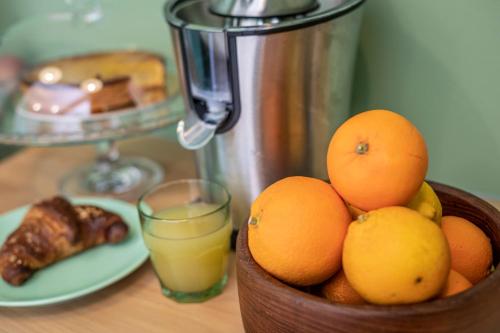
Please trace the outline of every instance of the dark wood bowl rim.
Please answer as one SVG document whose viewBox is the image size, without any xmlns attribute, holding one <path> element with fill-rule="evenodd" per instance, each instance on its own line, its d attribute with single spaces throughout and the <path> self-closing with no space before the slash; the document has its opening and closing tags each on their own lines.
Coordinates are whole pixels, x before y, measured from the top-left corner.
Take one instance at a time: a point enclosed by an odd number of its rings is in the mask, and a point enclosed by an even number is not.
<svg viewBox="0 0 500 333">
<path fill-rule="evenodd" d="M 256 269 L 247 271 L 254 278 L 259 278 L 263 284 L 266 284 L 270 291 L 275 292 L 277 295 L 282 294 L 299 299 L 303 298 L 303 302 L 312 303 L 310 306 L 329 307 L 331 311 L 353 315 L 354 314 L 362 315 L 369 312 L 371 316 L 384 316 L 389 312 L 401 315 L 412 315 L 419 314 L 423 315 L 449 311 L 454 308 L 462 306 L 470 301 L 482 292 L 488 292 L 500 277 L 500 264 L 497 264 L 494 272 L 473 287 L 460 294 L 447 298 L 434 300 L 416 304 L 404 305 L 374 305 L 370 304 L 364 305 L 348 305 L 332 303 L 325 299 L 294 288 L 278 280 L 268 273 L 256 263 L 251 255 L 248 247 L 247 224 L 244 223 L 239 233 L 237 244 L 237 260 L 247 265 L 251 262 Z M 465 201 L 494 217 L 495 224 L 500 228 L 500 211 L 485 201 L 465 191 L 446 185 L 434 182 L 429 182 L 433 188 L 441 192 L 455 196 L 459 196 Z"/>
</svg>

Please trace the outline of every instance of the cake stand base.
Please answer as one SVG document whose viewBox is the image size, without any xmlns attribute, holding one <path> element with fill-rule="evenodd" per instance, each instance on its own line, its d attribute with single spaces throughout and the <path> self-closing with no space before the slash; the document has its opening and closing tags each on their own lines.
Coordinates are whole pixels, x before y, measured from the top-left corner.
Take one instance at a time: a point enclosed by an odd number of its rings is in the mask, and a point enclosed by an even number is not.
<svg viewBox="0 0 500 333">
<path fill-rule="evenodd" d="M 62 194 L 70 197 L 75 196 L 107 196 L 124 200 L 131 201 L 137 200 L 146 190 L 162 181 L 164 177 L 164 173 L 162 167 L 152 160 L 140 157 L 127 157 L 121 158 L 116 147 L 113 142 L 105 142 L 98 145 L 99 156 L 96 162 L 92 164 L 79 167 L 63 178 L 60 184 L 60 191 Z"/>
</svg>

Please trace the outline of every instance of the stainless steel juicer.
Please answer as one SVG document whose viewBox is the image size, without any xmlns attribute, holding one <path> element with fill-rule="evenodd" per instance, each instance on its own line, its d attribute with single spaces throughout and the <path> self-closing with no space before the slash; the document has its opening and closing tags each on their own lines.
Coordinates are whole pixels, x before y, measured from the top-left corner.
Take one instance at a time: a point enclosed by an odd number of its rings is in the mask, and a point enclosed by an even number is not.
<svg viewBox="0 0 500 333">
<path fill-rule="evenodd" d="M 336 127 L 348 117 L 352 77 L 362 13 L 362 0 L 173 0 L 166 3 L 165 13 L 174 41 L 178 72 L 182 83 L 187 115 L 177 126 L 178 141 L 186 148 L 196 150 L 198 171 L 201 177 L 218 182 L 227 187 L 233 198 L 233 220 L 236 228 L 247 219 L 250 204 L 264 188 L 280 178 L 292 175 L 305 175 L 326 178 L 326 154 L 329 140 Z"/>
</svg>

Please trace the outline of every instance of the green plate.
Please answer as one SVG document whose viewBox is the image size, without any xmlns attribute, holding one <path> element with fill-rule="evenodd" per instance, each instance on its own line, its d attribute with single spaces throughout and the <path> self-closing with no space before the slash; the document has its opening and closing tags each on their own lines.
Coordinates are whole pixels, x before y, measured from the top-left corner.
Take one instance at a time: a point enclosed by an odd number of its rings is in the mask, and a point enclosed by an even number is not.
<svg viewBox="0 0 500 333">
<path fill-rule="evenodd" d="M 0 306 L 16 307 L 46 305 L 70 300 L 99 290 L 123 278 L 138 268 L 148 257 L 148 252 L 143 242 L 137 210 L 135 206 L 125 202 L 106 198 L 78 198 L 71 201 L 76 204 L 87 204 L 94 205 L 118 214 L 125 220 L 129 227 L 129 233 L 126 239 L 117 244 L 106 244 L 98 246 L 58 262 L 37 272 L 21 286 L 17 287 L 10 286 L 0 278 Z M 4 242 L 8 235 L 18 227 L 30 206 L 25 206 L 6 213 L 0 216 L 0 245 Z"/>
</svg>

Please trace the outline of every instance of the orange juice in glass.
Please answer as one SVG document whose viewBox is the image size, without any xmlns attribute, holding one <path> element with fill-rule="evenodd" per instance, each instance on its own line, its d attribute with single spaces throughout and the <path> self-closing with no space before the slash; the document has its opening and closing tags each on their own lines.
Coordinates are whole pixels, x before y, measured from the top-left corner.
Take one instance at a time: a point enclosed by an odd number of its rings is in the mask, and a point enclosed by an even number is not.
<svg viewBox="0 0 500 333">
<path fill-rule="evenodd" d="M 163 294 L 180 302 L 199 302 L 215 296 L 221 292 L 227 280 L 227 268 L 232 227 L 230 216 L 230 196 L 222 186 L 205 180 L 181 180 L 160 185 L 149 191 L 140 198 L 138 206 L 142 224 L 144 241 L 149 250 L 152 263 L 161 285 Z"/>
</svg>

